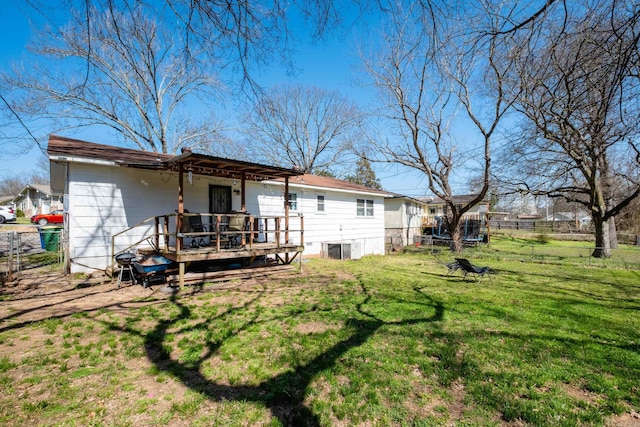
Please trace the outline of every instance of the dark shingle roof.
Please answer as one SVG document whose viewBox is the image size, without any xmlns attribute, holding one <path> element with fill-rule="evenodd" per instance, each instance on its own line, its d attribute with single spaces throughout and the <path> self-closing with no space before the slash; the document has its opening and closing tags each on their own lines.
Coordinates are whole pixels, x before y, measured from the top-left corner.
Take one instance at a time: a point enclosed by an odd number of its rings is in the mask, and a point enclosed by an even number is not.
<svg viewBox="0 0 640 427">
<path fill-rule="evenodd" d="M 289 183 L 292 185 L 303 185 L 313 187 L 338 189 L 343 190 L 365 193 L 378 194 L 384 197 L 388 197 L 392 196 L 392 193 L 339 179 L 321 176 L 306 174 L 305 175 L 290 178 Z"/>
<path fill-rule="evenodd" d="M 276 178 L 297 176 L 303 174 L 296 170 L 206 155 L 186 151 L 179 155 L 175 155 L 137 150 L 94 143 L 53 135 L 49 137 L 48 154 L 58 160 L 63 160 L 72 158 L 79 159 L 110 161 L 122 166 L 146 169 L 168 170 L 177 171 L 180 167 L 187 168 L 196 174 L 225 177 L 239 179 L 244 175 L 246 179 L 253 180 L 276 179 Z"/>
<path fill-rule="evenodd" d="M 121 163 L 141 162 L 146 163 L 160 163 L 175 157 L 170 154 L 165 154 L 112 146 L 83 141 L 54 135 L 50 135 L 47 150 L 49 156 L 66 157 L 72 157 L 88 159 L 111 161 Z"/>
</svg>

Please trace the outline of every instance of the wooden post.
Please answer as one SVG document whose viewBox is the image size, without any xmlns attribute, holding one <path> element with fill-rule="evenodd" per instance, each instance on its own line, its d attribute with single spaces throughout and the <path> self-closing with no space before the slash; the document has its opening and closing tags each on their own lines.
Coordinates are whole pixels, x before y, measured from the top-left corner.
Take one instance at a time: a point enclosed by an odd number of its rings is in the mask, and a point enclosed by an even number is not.
<svg viewBox="0 0 640 427">
<path fill-rule="evenodd" d="M 303 260 L 304 240 L 304 217 L 300 215 L 300 244 L 303 249 L 299 254 L 299 264 L 300 262 L 299 272 L 302 273 L 303 271 Z"/>
<path fill-rule="evenodd" d="M 160 229 L 159 224 L 159 217 L 155 217 L 154 219 L 154 223 L 155 237 L 154 235 L 155 248 L 158 249 L 160 248 L 159 243 L 159 233 Z"/>
<path fill-rule="evenodd" d="M 165 251 L 169 252 L 168 251 L 169 249 L 169 239 L 170 235 L 169 222 L 169 216 L 164 216 L 163 233 L 164 231 L 164 243 Z"/>
<path fill-rule="evenodd" d="M 9 282 L 13 281 L 13 255 L 15 248 L 15 244 L 14 233 L 12 230 L 9 234 L 9 251 L 8 262 L 7 281 Z"/>
<path fill-rule="evenodd" d="M 182 229 L 184 206 L 183 189 L 184 191 L 184 167 L 181 162 L 179 169 L 178 195 L 178 206 L 176 220 L 176 248 L 178 253 L 182 249 L 183 243 L 183 238 L 178 236 Z"/>
<path fill-rule="evenodd" d="M 304 246 L 304 216 L 301 215 L 300 218 L 300 245 L 303 246 Z"/>
<path fill-rule="evenodd" d="M 242 171 L 241 182 L 241 211 L 246 212 L 246 198 L 245 194 L 246 182 L 246 173 Z"/>
<path fill-rule="evenodd" d="M 285 177 L 285 191 L 284 198 L 285 218 L 285 244 L 289 244 L 289 176 Z"/>
<path fill-rule="evenodd" d="M 183 246 L 183 238 L 178 236 L 182 229 L 183 216 L 184 210 L 184 197 L 183 193 L 184 189 L 184 165 L 180 163 L 179 171 L 178 194 L 178 213 L 176 217 L 176 253 L 179 254 Z M 179 285 L 181 289 L 184 287 L 185 263 L 180 261 L 179 266 Z"/>
<path fill-rule="evenodd" d="M 221 237 L 220 235 L 221 229 L 220 225 L 221 221 L 221 215 L 217 214 L 215 216 L 215 223 L 216 243 L 216 251 L 220 251 L 220 243 Z"/>
<path fill-rule="evenodd" d="M 184 288 L 185 268 L 185 264 L 184 262 L 180 262 L 179 265 L 179 283 L 180 289 L 183 289 Z"/>
</svg>

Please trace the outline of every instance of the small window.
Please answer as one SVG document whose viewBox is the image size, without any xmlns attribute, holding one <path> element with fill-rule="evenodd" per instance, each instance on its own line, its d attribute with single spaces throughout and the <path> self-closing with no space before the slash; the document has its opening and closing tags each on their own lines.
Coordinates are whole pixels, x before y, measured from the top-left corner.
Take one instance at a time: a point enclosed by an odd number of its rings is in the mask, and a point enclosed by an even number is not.
<svg viewBox="0 0 640 427">
<path fill-rule="evenodd" d="M 429 212 L 431 215 L 435 215 L 436 213 L 436 208 L 429 208 Z"/>
<path fill-rule="evenodd" d="M 374 214 L 374 205 L 373 200 L 366 200 L 366 216 L 373 216 Z"/>
<path fill-rule="evenodd" d="M 373 200 L 357 199 L 357 216 L 374 216 L 374 204 Z"/>
<path fill-rule="evenodd" d="M 296 211 L 297 209 L 297 194 L 295 193 L 289 193 L 288 196 L 288 201 L 289 209 L 292 210 Z"/>
<path fill-rule="evenodd" d="M 323 195 L 317 195 L 317 212 L 325 213 L 325 196 Z"/>
</svg>

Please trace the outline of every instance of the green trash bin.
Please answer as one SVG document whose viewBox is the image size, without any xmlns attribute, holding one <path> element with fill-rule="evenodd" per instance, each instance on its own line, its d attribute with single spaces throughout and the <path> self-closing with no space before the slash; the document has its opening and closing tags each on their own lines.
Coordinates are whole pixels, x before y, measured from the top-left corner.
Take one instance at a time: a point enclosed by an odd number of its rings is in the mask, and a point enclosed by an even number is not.
<svg viewBox="0 0 640 427">
<path fill-rule="evenodd" d="M 62 231 L 63 227 L 61 226 L 44 226 L 39 228 L 40 237 L 41 243 L 41 247 L 47 251 L 53 252 L 57 252 L 59 249 L 60 235 Z"/>
</svg>

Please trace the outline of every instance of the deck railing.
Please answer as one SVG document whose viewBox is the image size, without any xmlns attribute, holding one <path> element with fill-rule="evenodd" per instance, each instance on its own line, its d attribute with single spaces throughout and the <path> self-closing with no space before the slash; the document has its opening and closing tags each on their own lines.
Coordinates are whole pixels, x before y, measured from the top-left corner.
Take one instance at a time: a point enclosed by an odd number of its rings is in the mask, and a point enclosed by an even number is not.
<svg viewBox="0 0 640 427">
<path fill-rule="evenodd" d="M 206 246 L 211 251 L 235 250 L 239 247 L 251 249 L 256 243 L 270 243 L 279 246 L 292 243 L 304 245 L 304 216 L 257 216 L 240 212 L 227 213 L 172 213 L 149 218 L 112 236 L 112 259 L 116 255 L 136 247 L 144 242 L 163 252 L 175 252 L 176 254 L 194 247 Z M 128 238 L 126 243 L 122 245 L 116 245 L 116 240 L 123 237 L 137 228 L 146 230 Z M 200 219 L 194 224 L 202 223 L 202 228 L 194 225 L 190 219 L 196 218 Z"/>
</svg>

